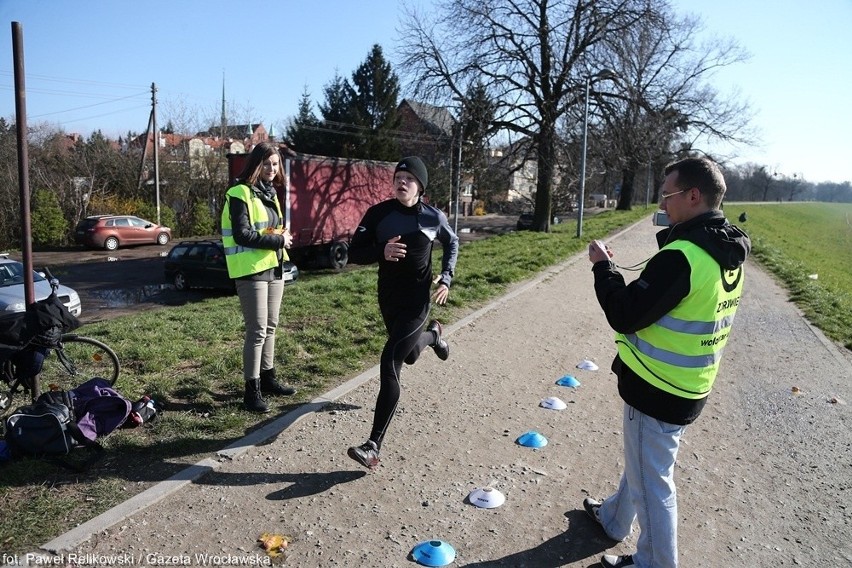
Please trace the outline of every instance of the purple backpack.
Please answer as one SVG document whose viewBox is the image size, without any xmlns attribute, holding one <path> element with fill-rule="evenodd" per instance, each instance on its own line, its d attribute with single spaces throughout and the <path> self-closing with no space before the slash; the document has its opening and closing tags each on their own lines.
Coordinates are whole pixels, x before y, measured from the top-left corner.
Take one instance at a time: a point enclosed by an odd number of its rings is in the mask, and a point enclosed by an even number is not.
<svg viewBox="0 0 852 568">
<path fill-rule="evenodd" d="M 102 378 L 93 378 L 68 392 L 72 400 L 74 414 L 78 426 L 83 435 L 90 440 L 105 436 L 122 425 L 130 414 L 132 403 L 113 388 L 108 381 Z"/>
</svg>

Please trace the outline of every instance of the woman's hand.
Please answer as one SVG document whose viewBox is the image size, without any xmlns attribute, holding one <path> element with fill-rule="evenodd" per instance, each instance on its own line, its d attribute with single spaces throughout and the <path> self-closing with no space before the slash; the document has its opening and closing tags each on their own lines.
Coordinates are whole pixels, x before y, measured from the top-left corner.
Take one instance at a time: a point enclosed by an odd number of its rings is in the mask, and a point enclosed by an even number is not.
<svg viewBox="0 0 852 568">
<path fill-rule="evenodd" d="M 287 249 L 291 247 L 292 243 L 292 236 L 289 231 L 289 228 L 286 227 L 282 228 L 269 227 L 265 230 L 267 234 L 272 234 L 279 235 L 283 237 L 282 248 Z"/>
</svg>

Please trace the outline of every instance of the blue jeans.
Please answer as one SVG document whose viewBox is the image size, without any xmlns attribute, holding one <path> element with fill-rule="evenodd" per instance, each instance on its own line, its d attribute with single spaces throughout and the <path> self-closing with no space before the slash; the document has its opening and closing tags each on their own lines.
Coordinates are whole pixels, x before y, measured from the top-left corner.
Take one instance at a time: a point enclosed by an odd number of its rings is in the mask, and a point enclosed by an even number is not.
<svg viewBox="0 0 852 568">
<path fill-rule="evenodd" d="M 616 540 L 623 540 L 631 533 L 633 520 L 638 519 L 640 532 L 633 560 L 637 568 L 676 568 L 678 564 L 677 541 L 677 507 L 676 490 L 673 474 L 681 437 L 686 427 L 659 421 L 625 404 L 623 422 L 625 468 L 617 491 L 603 502 L 599 512 L 602 525 L 609 536 Z"/>
</svg>

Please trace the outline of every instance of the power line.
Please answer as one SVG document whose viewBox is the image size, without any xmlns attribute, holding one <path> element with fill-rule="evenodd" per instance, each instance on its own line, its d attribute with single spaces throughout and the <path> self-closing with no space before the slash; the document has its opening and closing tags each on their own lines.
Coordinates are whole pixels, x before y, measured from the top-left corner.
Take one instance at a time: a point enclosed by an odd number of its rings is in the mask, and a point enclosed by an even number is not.
<svg viewBox="0 0 852 568">
<path fill-rule="evenodd" d="M 149 109 L 151 104 L 144 104 L 146 105 L 141 105 L 117 110 L 75 119 L 69 119 L 63 120 L 63 124 L 78 122 L 126 112 L 142 109 Z M 39 118 L 46 115 L 29 116 L 29 118 Z"/>
<path fill-rule="evenodd" d="M 89 93 L 74 91 L 68 91 L 48 89 L 40 89 L 27 87 L 27 94 L 36 94 L 53 95 L 67 97 L 76 97 L 85 98 L 106 100 L 107 102 L 125 99 L 135 97 L 142 97 L 147 96 L 147 93 L 140 92 L 131 95 L 116 97 L 99 93 Z M 8 85 L 0 85 L 0 90 L 11 91 L 15 87 Z"/>
<path fill-rule="evenodd" d="M 420 133 L 414 133 L 407 131 L 395 129 L 373 129 L 369 127 L 354 124 L 322 120 L 318 126 L 311 126 L 303 124 L 297 126 L 299 128 L 310 131 L 332 133 L 344 135 L 379 135 L 398 140 L 417 142 L 431 142 L 435 143 L 446 142 L 452 139 L 452 135 Z M 338 128 L 329 128 L 329 126 L 334 127 Z"/>
<path fill-rule="evenodd" d="M 135 94 L 124 97 L 122 97 L 99 103 L 93 103 L 93 104 L 56 111 L 34 115 L 30 118 L 38 118 L 58 114 L 63 114 L 79 110 L 82 110 L 112 103 L 137 97 L 139 96 Z M 140 107 L 133 107 L 134 109 Z"/>
<path fill-rule="evenodd" d="M 113 96 L 99 92 L 88 92 L 76 90 L 27 87 L 27 93 L 51 96 L 86 98 L 101 101 L 90 104 L 72 107 L 44 113 L 29 115 L 29 118 L 37 119 L 59 115 L 67 115 L 74 112 L 117 103 L 134 99 L 144 100 L 145 104 L 100 113 L 80 118 L 62 119 L 62 123 L 74 123 L 149 107 L 147 101 L 148 93 L 148 88 L 143 86 L 78 79 L 62 78 L 28 73 L 27 78 L 42 82 L 66 84 L 72 87 L 79 86 L 89 86 L 101 89 L 105 88 L 132 89 L 136 92 L 127 95 Z M 6 71 L 0 71 L 0 77 L 12 77 L 13 73 Z M 15 88 L 8 85 L 0 85 L 0 90 L 11 91 Z"/>
<path fill-rule="evenodd" d="M 99 87 L 109 87 L 131 89 L 137 90 L 142 89 L 147 89 L 148 87 L 144 85 L 136 85 L 117 83 L 111 83 L 96 81 L 82 79 L 64 78 L 28 73 L 26 76 L 27 80 L 36 79 L 49 82 L 54 82 L 81 85 L 89 85 Z M 14 73 L 10 71 L 0 70 L 0 76 L 14 77 Z"/>
</svg>

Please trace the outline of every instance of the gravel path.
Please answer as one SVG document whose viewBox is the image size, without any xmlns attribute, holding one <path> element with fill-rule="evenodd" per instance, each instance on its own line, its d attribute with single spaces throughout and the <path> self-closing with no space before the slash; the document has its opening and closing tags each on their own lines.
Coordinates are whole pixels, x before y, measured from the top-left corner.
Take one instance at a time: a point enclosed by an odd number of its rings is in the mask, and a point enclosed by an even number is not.
<svg viewBox="0 0 852 568">
<path fill-rule="evenodd" d="M 248 563 L 269 561 L 256 542 L 262 532 L 292 536 L 287 553 L 271 562 L 300 567 L 412 566 L 411 549 L 424 540 L 443 540 L 456 548 L 455 566 L 592 567 L 604 551 L 631 552 L 634 537 L 619 545 L 607 539 L 586 519 L 581 503 L 586 494 L 601 498 L 614 490 L 621 470 L 621 404 L 609 366 L 614 350 L 611 333 L 595 300 L 588 260 L 582 254 L 515 289 L 501 300 L 448 328 L 452 357 L 443 363 L 430 353 L 403 371 L 403 391 L 398 412 L 387 435 L 380 468 L 369 473 L 345 456 L 346 447 L 361 443 L 369 431 L 378 381 L 359 379 L 331 394 L 270 439 L 201 465 L 215 470 L 149 499 L 148 507 L 130 512 L 113 511 L 47 545 L 67 563 L 129 558 L 137 565 Z M 772 279 L 749 262 L 743 300 L 713 395 L 700 419 L 685 432 L 678 467 L 681 565 L 695 567 L 817 565 L 836 566 L 852 564 L 852 447 L 850 397 L 852 358 L 811 327 Z M 627 267 L 652 255 L 654 227 L 646 220 L 610 240 L 618 262 Z M 488 485 L 502 491 L 507 501 L 497 509 L 479 509 L 465 501 L 471 491 Z M 529 429 L 542 433 L 550 443 L 538 450 L 519 446 L 514 440 Z M 568 404 L 563 412 L 540 408 L 540 400 L 557 395 Z M 564 374 L 573 374 L 582 384 L 572 389 L 554 384 Z M 597 372 L 575 368 L 585 358 L 601 366 Z"/>
</svg>

